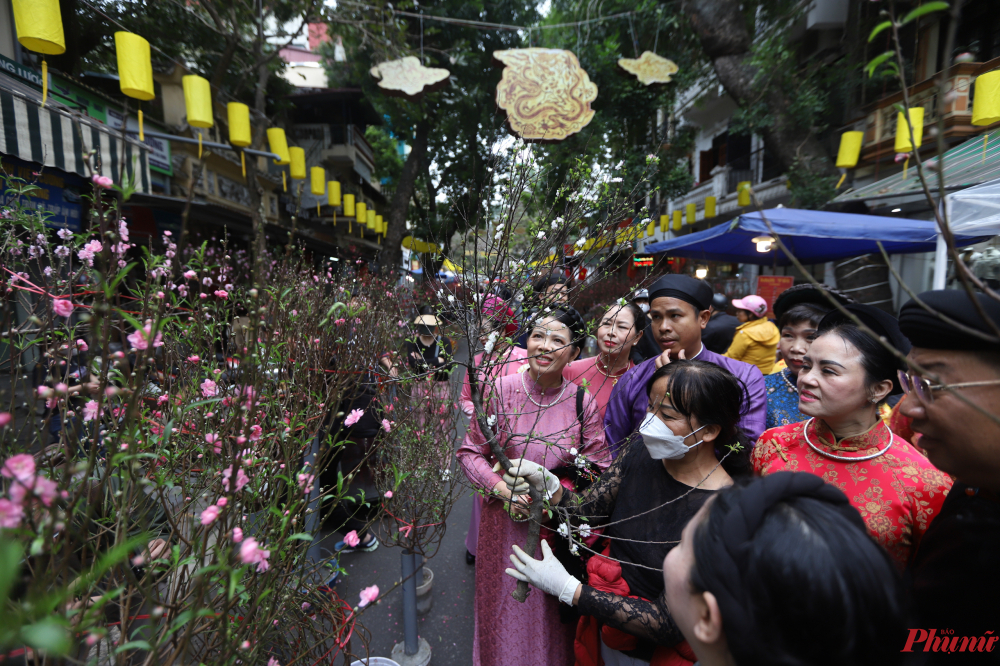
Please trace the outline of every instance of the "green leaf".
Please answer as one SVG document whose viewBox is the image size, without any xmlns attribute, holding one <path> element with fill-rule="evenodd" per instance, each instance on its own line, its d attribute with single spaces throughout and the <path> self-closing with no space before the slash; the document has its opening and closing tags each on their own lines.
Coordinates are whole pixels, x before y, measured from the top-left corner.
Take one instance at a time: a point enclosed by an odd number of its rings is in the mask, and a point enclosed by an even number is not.
<svg viewBox="0 0 1000 666">
<path fill-rule="evenodd" d="M 306 533 L 297 533 L 290 536 L 288 540 L 295 540 L 312 541 L 314 537 Z"/>
<path fill-rule="evenodd" d="M 872 77 L 876 68 L 883 63 L 894 56 L 894 51 L 887 51 L 872 59 L 865 68 L 870 79 Z"/>
<path fill-rule="evenodd" d="M 950 5 L 946 2 L 942 2 L 930 2 L 914 9 L 907 14 L 902 20 L 900 25 L 905 25 L 910 22 L 923 16 L 933 12 L 946 10 L 950 8 Z"/>
<path fill-rule="evenodd" d="M 22 553 L 21 547 L 19 543 L 13 540 L 4 540 L 0 542 L 0 608 L 5 607 L 10 590 L 19 572 L 21 563 Z"/>
<path fill-rule="evenodd" d="M 884 21 L 875 27 L 870 34 L 868 41 L 869 43 L 873 41 L 876 36 L 893 25 L 892 21 Z"/>
<path fill-rule="evenodd" d="M 70 635 L 66 627 L 53 618 L 48 618 L 37 623 L 23 627 L 21 633 L 23 640 L 32 647 L 50 654 L 66 654 L 71 646 Z"/>
<path fill-rule="evenodd" d="M 115 654 L 119 654 L 126 651 L 139 649 L 148 651 L 151 650 L 151 646 L 147 641 L 141 640 L 134 640 L 123 644 L 115 650 Z"/>
</svg>

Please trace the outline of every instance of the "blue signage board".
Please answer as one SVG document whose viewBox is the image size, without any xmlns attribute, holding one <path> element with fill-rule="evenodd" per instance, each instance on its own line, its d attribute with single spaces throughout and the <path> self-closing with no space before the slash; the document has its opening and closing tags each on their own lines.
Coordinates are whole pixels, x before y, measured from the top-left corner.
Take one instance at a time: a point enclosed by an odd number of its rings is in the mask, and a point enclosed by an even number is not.
<svg viewBox="0 0 1000 666">
<path fill-rule="evenodd" d="M 55 228 L 65 228 L 78 233 L 81 229 L 83 210 L 81 195 L 86 192 L 87 182 L 84 178 L 49 167 L 45 167 L 5 155 L 0 154 L 0 167 L 8 177 L 17 178 L 36 187 L 31 194 L 21 201 L 24 206 L 48 212 L 47 226 Z M 13 204 L 18 195 L 9 191 L 8 186 L 0 197 L 0 204 L 5 206 Z"/>
</svg>

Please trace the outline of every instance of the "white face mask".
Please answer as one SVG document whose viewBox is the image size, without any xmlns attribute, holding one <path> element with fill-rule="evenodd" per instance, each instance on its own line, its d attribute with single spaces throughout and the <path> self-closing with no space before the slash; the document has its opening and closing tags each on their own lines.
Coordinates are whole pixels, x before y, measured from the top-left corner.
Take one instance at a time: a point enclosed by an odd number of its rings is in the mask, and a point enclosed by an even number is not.
<svg viewBox="0 0 1000 666">
<path fill-rule="evenodd" d="M 707 426 L 702 426 L 688 435 L 684 436 L 675 435 L 670 428 L 653 413 L 648 413 L 640 426 L 639 431 L 650 455 L 655 460 L 665 459 L 674 460 L 683 458 L 686 453 L 702 442 L 700 440 L 691 446 L 684 445 L 685 439 Z"/>
<path fill-rule="evenodd" d="M 638 306 L 643 312 L 648 314 L 650 307 L 648 303 L 639 303 Z"/>
</svg>

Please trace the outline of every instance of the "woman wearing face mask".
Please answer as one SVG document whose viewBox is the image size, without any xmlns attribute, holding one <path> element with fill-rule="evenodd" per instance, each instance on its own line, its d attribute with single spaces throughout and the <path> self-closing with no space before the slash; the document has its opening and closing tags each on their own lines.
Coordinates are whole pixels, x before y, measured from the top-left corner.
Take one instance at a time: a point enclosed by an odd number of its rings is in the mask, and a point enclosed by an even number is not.
<svg viewBox="0 0 1000 666">
<path fill-rule="evenodd" d="M 892 393 L 901 391 L 896 374 L 903 364 L 895 355 L 837 310 L 823 317 L 798 374 L 799 409 L 809 420 L 764 431 L 751 456 L 755 472 L 763 476 L 784 470 L 810 472 L 841 488 L 860 513 L 873 537 L 887 550 L 901 569 L 905 567 L 926 529 L 938 512 L 953 481 L 935 467 L 909 443 L 895 435 L 878 416 L 878 405 Z M 909 341 L 902 335 L 895 317 L 869 305 L 848 304 L 845 308 L 902 354 L 909 351 Z"/>
<path fill-rule="evenodd" d="M 767 395 L 766 428 L 772 428 L 806 420 L 807 416 L 798 411 L 799 396 L 796 381 L 803 362 L 803 358 L 816 334 L 817 327 L 824 316 L 834 308 L 829 299 L 811 283 L 793 287 L 782 293 L 775 301 L 773 309 L 781 336 L 777 347 L 783 362 L 783 367 L 764 377 Z M 854 303 L 852 299 L 824 286 L 832 298 L 841 304 Z"/>
<path fill-rule="evenodd" d="M 583 464 L 602 471 L 611 461 L 594 399 L 562 376 L 563 367 L 577 356 L 584 337 L 582 319 L 574 309 L 556 309 L 532 325 L 528 338 L 528 371 L 497 378 L 490 393 L 486 424 L 496 435 L 508 458 L 523 459 L 547 469 L 570 468 Z M 511 597 L 517 582 L 504 575 L 507 554 L 513 544 L 526 542 L 528 523 L 514 521 L 510 515 L 512 494 L 498 472 L 494 471 L 495 460 L 479 419 L 473 419 L 457 456 L 471 484 L 487 495 L 479 530 L 476 569 L 476 595 L 473 663 L 477 666 L 521 666 L 540 663 L 566 664 L 572 661 L 574 626 L 560 622 L 557 599 L 539 594 L 531 594 L 522 605 Z"/>
<path fill-rule="evenodd" d="M 749 476 L 749 443 L 740 442 L 739 420 L 747 402 L 746 388 L 734 375 L 713 363 L 681 360 L 665 365 L 653 374 L 648 384 L 649 409 L 640 429 L 641 441 L 633 440 L 598 481 L 580 496 L 564 489 L 550 473 L 526 462 L 511 461 L 522 476 L 504 475 L 516 493 L 526 491 L 529 483 L 551 496 L 562 534 L 573 532 L 574 544 L 593 528 L 602 527 L 610 545 L 587 562 L 587 586 L 572 576 L 544 545 L 544 559 L 535 560 L 515 546 L 509 575 L 529 583 L 569 604 L 577 605 L 583 617 L 578 630 L 577 655 L 589 655 L 576 663 L 598 664 L 600 659 L 608 666 L 640 664 L 684 664 L 695 660 L 676 626 L 664 598 L 661 571 L 663 558 L 680 538 L 683 527 L 716 491 L 732 484 L 734 476 Z M 573 527 L 561 522 L 570 517 Z"/>
<path fill-rule="evenodd" d="M 613 390 L 619 379 L 634 366 L 631 360 L 632 349 L 641 337 L 648 320 L 641 309 L 633 303 L 613 305 L 605 312 L 596 331 L 599 353 L 594 357 L 575 361 L 567 366 L 563 374 L 567 379 L 588 390 L 598 403 L 602 422 Z"/>
<path fill-rule="evenodd" d="M 783 472 L 723 490 L 703 506 L 685 528 L 680 544 L 671 550 L 662 564 L 666 603 L 701 666 L 753 666 L 773 663 L 789 666 L 896 666 L 902 662 L 907 612 L 903 602 L 900 577 L 888 555 L 865 533 L 865 526 L 843 492 L 810 474 Z"/>
<path fill-rule="evenodd" d="M 474 356 L 473 367 L 477 370 L 478 380 L 483 391 L 492 384 L 495 379 L 522 371 L 527 367 L 526 350 L 509 344 L 507 340 L 517 331 L 514 314 L 500 297 L 493 295 L 487 295 L 483 302 L 479 341 L 484 350 Z M 466 538 L 466 563 L 474 566 L 476 559 L 478 535 L 482 506 L 485 500 L 478 495 L 473 498 L 469 529 Z M 471 384 L 466 373 L 460 395 L 460 405 L 463 412 L 471 418 L 474 413 Z M 488 404 L 488 398 L 484 395 L 481 400 L 483 405 Z"/>
</svg>

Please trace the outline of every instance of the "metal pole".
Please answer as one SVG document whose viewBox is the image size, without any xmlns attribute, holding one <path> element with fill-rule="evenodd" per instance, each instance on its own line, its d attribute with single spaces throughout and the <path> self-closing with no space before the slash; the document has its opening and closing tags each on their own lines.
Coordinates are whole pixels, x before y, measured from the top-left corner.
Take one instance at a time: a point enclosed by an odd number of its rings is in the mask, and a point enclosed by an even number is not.
<svg viewBox="0 0 1000 666">
<path fill-rule="evenodd" d="M 404 603 L 404 651 L 406 655 L 417 655 L 418 649 L 416 591 L 417 584 L 416 577 L 416 555 L 405 549 L 402 554 L 403 599 Z"/>
<path fill-rule="evenodd" d="M 145 136 L 176 142 L 195 144 L 199 143 L 197 138 L 182 137 L 148 130 L 144 131 Z M 249 155 L 265 157 L 277 160 L 280 159 L 280 155 L 266 151 L 260 151 L 247 148 L 243 148 L 242 151 Z M 233 150 L 232 145 L 202 140 L 201 145 L 206 148 L 212 148 L 226 150 Z M 137 136 L 137 132 L 127 131 L 128 134 Z"/>
</svg>

